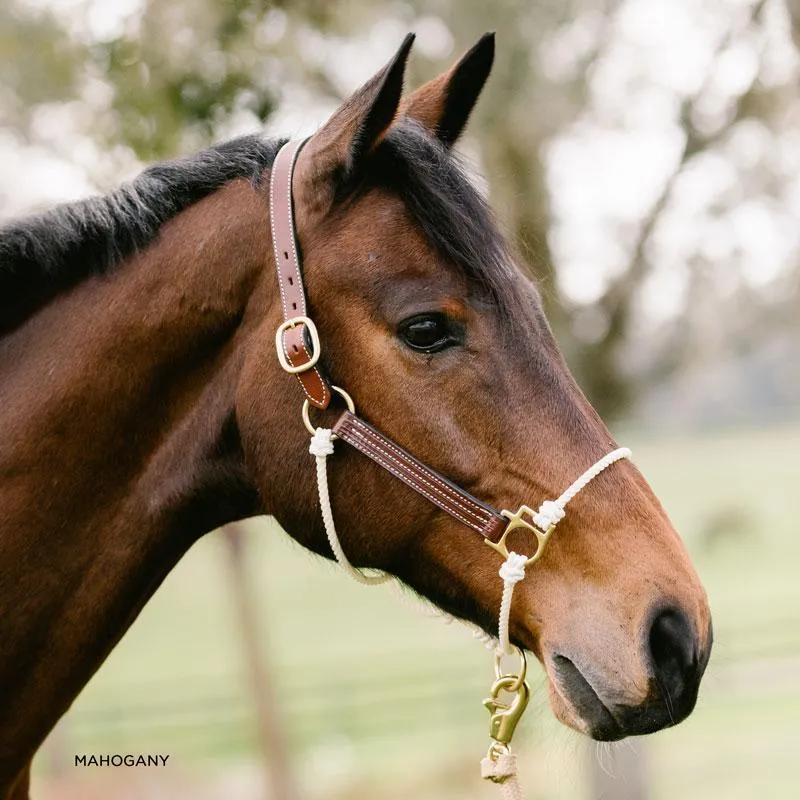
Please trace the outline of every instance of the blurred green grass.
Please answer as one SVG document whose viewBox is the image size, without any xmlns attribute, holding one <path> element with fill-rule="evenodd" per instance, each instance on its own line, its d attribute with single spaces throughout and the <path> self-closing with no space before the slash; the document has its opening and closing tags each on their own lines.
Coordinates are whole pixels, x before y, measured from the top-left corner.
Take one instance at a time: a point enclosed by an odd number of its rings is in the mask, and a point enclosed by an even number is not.
<svg viewBox="0 0 800 800">
<path fill-rule="evenodd" d="M 686 540 L 709 595 L 714 616 L 716 646 L 695 714 L 677 728 L 648 738 L 643 746 L 654 798 L 744 798 L 759 790 L 774 798 L 800 797 L 800 734 L 796 721 L 800 713 L 800 534 L 794 502 L 800 488 L 800 425 L 773 428 L 706 432 L 681 436 L 625 434 L 624 439 Z M 487 719 L 481 703 L 490 673 L 489 656 L 463 628 L 416 614 L 387 589 L 358 586 L 330 563 L 307 554 L 269 521 L 254 522 L 248 540 L 248 575 L 257 598 L 266 657 L 271 665 L 295 758 L 303 777 L 325 780 L 344 771 L 351 783 L 379 774 L 397 788 L 406 778 L 409 752 L 419 764 L 449 763 L 449 786 L 455 774 L 469 775 L 465 790 L 477 797 L 477 762 L 485 749 Z M 234 611 L 224 543 L 217 532 L 199 542 L 176 569 L 75 704 L 62 727 L 71 752 L 169 752 L 182 769 L 210 769 L 255 755 L 256 740 L 238 623 Z M 598 751 L 552 721 L 539 677 L 531 709 L 523 723 L 522 778 L 536 797 L 585 798 L 588 758 L 614 763 L 614 749 Z"/>
</svg>

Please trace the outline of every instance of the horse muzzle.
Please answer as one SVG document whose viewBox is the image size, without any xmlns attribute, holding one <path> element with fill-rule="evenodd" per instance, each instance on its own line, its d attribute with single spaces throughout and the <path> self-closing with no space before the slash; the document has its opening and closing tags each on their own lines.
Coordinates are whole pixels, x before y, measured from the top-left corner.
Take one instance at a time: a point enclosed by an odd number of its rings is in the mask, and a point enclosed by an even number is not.
<svg viewBox="0 0 800 800">
<path fill-rule="evenodd" d="M 580 656 L 554 652 L 547 655 L 545 664 L 550 682 L 550 699 L 555 715 L 568 726 L 601 741 L 615 741 L 629 736 L 647 734 L 678 724 L 694 710 L 701 680 L 709 659 L 713 637 L 710 624 L 701 637 L 696 633 L 687 615 L 673 606 L 655 611 L 645 636 L 641 660 L 645 666 L 641 677 L 615 668 L 614 661 L 603 669 L 592 663 L 588 654 Z"/>
</svg>

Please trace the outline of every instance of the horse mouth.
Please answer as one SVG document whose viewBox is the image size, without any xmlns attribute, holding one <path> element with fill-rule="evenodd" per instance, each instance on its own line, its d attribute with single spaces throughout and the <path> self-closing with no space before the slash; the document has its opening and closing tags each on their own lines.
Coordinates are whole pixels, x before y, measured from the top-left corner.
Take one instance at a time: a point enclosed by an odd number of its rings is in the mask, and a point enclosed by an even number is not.
<svg viewBox="0 0 800 800">
<path fill-rule="evenodd" d="M 604 702 L 598 690 L 571 659 L 561 654 L 554 654 L 550 660 L 552 671 L 550 675 L 551 695 L 551 704 L 556 715 L 566 725 L 599 741 L 617 741 L 628 736 L 649 734 L 677 724 L 687 717 L 693 710 L 697 696 L 695 692 L 686 697 L 683 702 L 674 702 L 660 686 L 652 684 L 644 700 L 639 705 L 615 705 Z"/>
<path fill-rule="evenodd" d="M 558 702 L 553 703 L 556 716 L 567 725 L 600 741 L 615 741 L 625 737 L 625 733 L 593 687 L 573 662 L 565 656 L 556 653 L 551 659 L 554 674 L 551 678 L 552 689 L 557 693 Z M 561 709 L 562 702 L 566 707 Z"/>
</svg>

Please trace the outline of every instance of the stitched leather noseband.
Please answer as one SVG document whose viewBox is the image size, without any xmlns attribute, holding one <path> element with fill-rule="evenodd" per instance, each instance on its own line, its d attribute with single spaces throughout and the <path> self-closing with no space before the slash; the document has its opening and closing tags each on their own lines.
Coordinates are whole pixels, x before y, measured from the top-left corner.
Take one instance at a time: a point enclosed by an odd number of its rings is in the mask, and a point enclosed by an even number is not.
<svg viewBox="0 0 800 800">
<path fill-rule="evenodd" d="M 309 404 L 321 409 L 327 408 L 335 391 L 348 402 L 349 409 L 344 411 L 332 428 L 336 435 L 465 526 L 484 537 L 488 544 L 507 558 L 506 537 L 511 530 L 521 527 L 534 534 L 538 547 L 528 560 L 529 564 L 540 557 L 553 526 L 543 531 L 529 521 L 535 513 L 525 505 L 516 512 L 500 511 L 481 501 L 417 459 L 389 438 L 356 415 L 349 396 L 341 389 L 329 385 L 316 365 L 321 353 L 321 345 L 315 324 L 308 316 L 296 239 L 292 198 L 292 177 L 295 160 L 305 140 L 294 140 L 286 143 L 277 154 L 273 165 L 270 186 L 270 210 L 273 244 L 284 320 L 276 332 L 276 353 L 284 370 L 296 376 L 305 395 L 304 420 L 312 434 L 313 429 L 308 421 Z"/>
</svg>

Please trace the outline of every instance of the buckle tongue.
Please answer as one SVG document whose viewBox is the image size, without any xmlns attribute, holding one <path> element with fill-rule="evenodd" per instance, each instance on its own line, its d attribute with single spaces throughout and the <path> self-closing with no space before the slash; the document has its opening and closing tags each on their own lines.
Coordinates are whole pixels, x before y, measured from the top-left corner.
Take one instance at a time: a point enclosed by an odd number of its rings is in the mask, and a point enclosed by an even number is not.
<svg viewBox="0 0 800 800">
<path fill-rule="evenodd" d="M 276 352 L 281 366 L 287 373 L 296 374 L 304 372 L 313 368 L 319 360 L 321 352 L 321 346 L 318 331 L 313 321 L 308 316 L 297 316 L 283 322 L 278 328 L 275 336 Z M 309 361 L 295 366 L 289 362 L 284 346 L 283 335 L 288 330 L 294 328 L 299 325 L 304 325 L 310 336 L 312 346 Z"/>
</svg>

